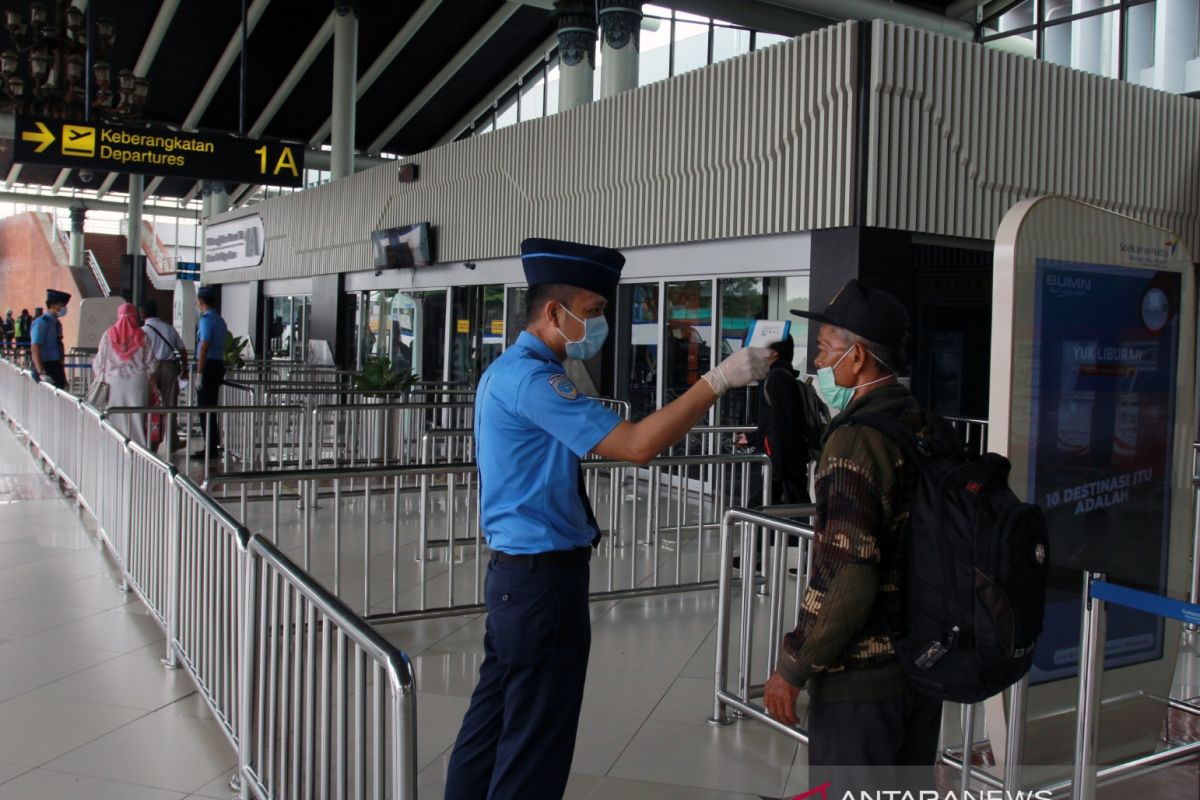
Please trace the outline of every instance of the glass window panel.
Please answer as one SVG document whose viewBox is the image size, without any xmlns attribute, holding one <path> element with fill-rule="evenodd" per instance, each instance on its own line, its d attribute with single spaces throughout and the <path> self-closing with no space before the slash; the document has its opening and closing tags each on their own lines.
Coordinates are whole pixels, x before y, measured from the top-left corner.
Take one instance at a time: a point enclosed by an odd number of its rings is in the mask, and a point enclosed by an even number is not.
<svg viewBox="0 0 1200 800">
<path fill-rule="evenodd" d="M 711 280 L 666 283 L 667 306 L 665 338 L 664 387 L 664 402 L 671 402 L 685 392 L 711 368 L 711 351 L 713 304 Z"/>
<path fill-rule="evenodd" d="M 710 20 L 710 18 L 700 15 L 683 11 L 675 10 L 675 18 L 678 20 L 696 22 L 707 24 Z"/>
<path fill-rule="evenodd" d="M 540 73 L 534 78 L 529 80 L 521 87 L 520 96 L 519 117 L 521 121 L 541 118 L 544 114 L 544 104 L 545 82 L 544 78 Z"/>
<path fill-rule="evenodd" d="M 557 113 L 559 109 L 559 63 L 556 57 L 548 63 L 547 67 L 545 115 L 549 116 Z"/>
<path fill-rule="evenodd" d="M 639 70 L 638 83 L 642 86 L 665 79 L 670 76 L 671 22 L 667 20 L 645 18 L 640 32 L 639 55 Z"/>
<path fill-rule="evenodd" d="M 517 99 L 515 95 L 501 103 L 497 110 L 495 126 L 496 130 L 516 124 L 518 120 Z"/>
<path fill-rule="evenodd" d="M 1126 72 L 1125 79 L 1136 84 L 1157 88 L 1155 69 L 1155 34 L 1157 3 L 1150 3 L 1129 8 L 1127 12 L 1126 39 Z"/>
<path fill-rule="evenodd" d="M 1035 13 L 1036 9 L 1034 0 L 1025 0 L 1018 5 L 1001 15 L 996 22 L 997 31 L 1003 32 L 1025 27 L 1035 24 L 1036 20 Z M 1032 38 L 1032 33 L 1026 35 Z"/>
<path fill-rule="evenodd" d="M 1046 28 L 1047 41 L 1056 28 L 1070 27 L 1070 66 L 1079 70 L 1107 77 L 1117 77 L 1118 66 L 1119 11 L 1107 13 Z"/>
<path fill-rule="evenodd" d="M 665 18 L 670 18 L 672 14 L 672 9 L 664 6 L 652 4 L 642 4 L 643 16 L 655 16 Z"/>
<path fill-rule="evenodd" d="M 755 49 L 760 50 L 767 47 L 789 41 L 790 37 L 785 36 L 772 33 L 764 32 L 759 31 L 755 35 Z"/>
<path fill-rule="evenodd" d="M 750 31 L 744 29 L 715 26 L 713 30 L 712 62 L 715 63 L 750 52 Z"/>
<path fill-rule="evenodd" d="M 595 52 L 593 76 L 593 98 L 597 99 L 601 97 L 601 81 L 602 59 L 602 50 L 604 49 L 597 44 L 595 48 Z"/>
<path fill-rule="evenodd" d="M 706 66 L 708 62 L 708 43 L 709 27 L 705 24 L 677 21 L 674 25 L 674 56 L 671 74 L 677 75 Z"/>
</svg>

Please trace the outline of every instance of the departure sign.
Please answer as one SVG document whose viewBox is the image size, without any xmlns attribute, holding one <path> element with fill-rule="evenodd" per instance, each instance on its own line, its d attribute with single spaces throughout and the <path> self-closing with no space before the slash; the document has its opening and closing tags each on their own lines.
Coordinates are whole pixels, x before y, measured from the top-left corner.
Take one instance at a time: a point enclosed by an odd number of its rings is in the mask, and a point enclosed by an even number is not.
<svg viewBox="0 0 1200 800">
<path fill-rule="evenodd" d="M 304 145 L 237 137 L 176 131 L 161 126 L 129 127 L 24 117 L 17 117 L 14 140 L 14 162 L 44 164 L 69 168 L 295 187 L 302 186 Z"/>
</svg>

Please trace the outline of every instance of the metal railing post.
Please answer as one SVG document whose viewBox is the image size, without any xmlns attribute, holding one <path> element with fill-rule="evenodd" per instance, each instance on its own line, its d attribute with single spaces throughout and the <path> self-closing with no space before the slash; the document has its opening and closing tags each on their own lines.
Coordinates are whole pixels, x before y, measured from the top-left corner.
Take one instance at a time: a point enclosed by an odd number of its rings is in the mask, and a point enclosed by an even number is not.
<svg viewBox="0 0 1200 800">
<path fill-rule="evenodd" d="M 1072 800 L 1094 800 L 1097 780 L 1097 765 L 1096 760 L 1100 690 L 1104 662 L 1106 610 L 1104 601 L 1091 598 L 1092 584 L 1106 579 L 1106 573 L 1085 572 L 1079 665 L 1079 686 L 1075 751 L 1072 791 Z"/>
<path fill-rule="evenodd" d="M 169 545 L 167 588 L 168 606 L 166 610 L 166 652 L 162 662 L 167 669 L 177 669 L 176 649 L 179 633 L 180 591 L 183 527 L 183 513 L 182 492 L 176 480 L 171 480 L 174 525 L 170 534 Z"/>
<path fill-rule="evenodd" d="M 1200 482 L 1195 482 L 1193 495 L 1194 507 L 1194 516 L 1191 571 L 1191 583 L 1188 597 L 1191 604 L 1200 604 Z M 1186 623 L 1185 627 L 1192 631 L 1200 631 L 1200 625 Z"/>
<path fill-rule="evenodd" d="M 1027 675 L 1011 687 L 1009 695 L 1006 746 L 1006 759 L 1003 772 L 1004 787 L 1011 797 L 1015 797 L 1023 782 L 1024 736 L 1027 711 L 1029 680 Z"/>
<path fill-rule="evenodd" d="M 238 774 L 241 800 L 251 800 L 249 769 L 252 755 L 251 746 L 253 731 L 253 712 L 254 698 L 253 683 L 256 654 L 254 637 L 255 627 L 254 621 L 258 611 L 258 560 L 248 548 L 239 553 L 239 562 L 242 566 L 243 612 L 238 624 L 242 650 L 238 678 Z"/>
</svg>

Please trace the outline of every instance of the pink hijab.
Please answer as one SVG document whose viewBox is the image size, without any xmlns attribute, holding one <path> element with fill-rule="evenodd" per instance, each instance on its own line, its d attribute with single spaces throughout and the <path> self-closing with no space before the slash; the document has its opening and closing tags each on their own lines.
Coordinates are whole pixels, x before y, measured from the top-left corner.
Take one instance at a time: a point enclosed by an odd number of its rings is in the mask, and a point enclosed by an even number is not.
<svg viewBox="0 0 1200 800">
<path fill-rule="evenodd" d="M 129 303 L 124 303 L 119 307 L 117 322 L 109 328 L 107 334 L 110 344 L 120 361 L 127 361 L 144 345 L 145 335 L 138 323 L 138 317 L 136 307 Z"/>
</svg>

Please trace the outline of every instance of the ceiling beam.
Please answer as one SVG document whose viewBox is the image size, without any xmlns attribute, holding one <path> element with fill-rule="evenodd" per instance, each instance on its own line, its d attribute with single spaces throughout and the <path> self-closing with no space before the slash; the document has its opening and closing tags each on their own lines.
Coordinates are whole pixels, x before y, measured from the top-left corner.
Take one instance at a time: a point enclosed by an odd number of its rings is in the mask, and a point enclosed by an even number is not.
<svg viewBox="0 0 1200 800">
<path fill-rule="evenodd" d="M 539 63 L 545 60 L 547 56 L 557 45 L 557 33 L 551 35 L 534 50 L 531 55 L 494 86 L 475 107 L 468 112 L 438 140 L 437 147 L 453 141 L 464 131 L 468 129 L 485 111 L 493 106 L 501 96 L 514 86 Z"/>
<path fill-rule="evenodd" d="M 974 40 L 974 25 L 945 17 L 941 14 L 902 4 L 883 0 L 760 0 L 760 2 L 828 18 L 837 21 L 851 19 L 868 21 L 876 19 L 886 20 L 961 39 Z"/>
<path fill-rule="evenodd" d="M 356 101 L 363 96 L 383 73 L 441 4 L 442 0 L 425 0 L 409 18 L 381 53 L 362 76 L 358 80 L 356 86 Z M 326 120 L 309 141 L 310 147 L 319 147 L 328 139 L 332 126 L 332 115 Z"/>
<path fill-rule="evenodd" d="M 22 164 L 17 163 L 12 165 L 4 183 L 4 188 L 9 189 L 18 178 L 22 168 Z"/>
<path fill-rule="evenodd" d="M 204 114 L 208 109 L 221 84 L 241 53 L 242 45 L 242 25 L 240 21 L 225 49 L 181 126 L 182 130 L 195 131 Z M 254 0 L 247 12 L 246 26 L 248 35 L 252 32 L 263 15 L 271 0 Z M 153 179 L 146 187 L 144 191 L 147 196 L 153 193 L 162 182 L 164 177 L 160 176 Z"/>
<path fill-rule="evenodd" d="M 331 12 L 275 92 L 247 134 L 251 139 L 261 136 L 332 37 L 335 17 L 335 12 Z M 201 183 L 197 182 L 185 197 L 189 200 L 201 190 Z"/>
<path fill-rule="evenodd" d="M 482 48 L 519 9 L 519 5 L 515 3 L 506 3 L 496 11 L 472 37 L 403 110 L 397 116 L 367 148 L 367 153 L 376 154 L 404 128 L 466 63 Z"/>
<path fill-rule="evenodd" d="M 89 210 L 114 211 L 124 213 L 129 209 L 126 203 L 96 200 L 90 198 L 34 194 L 8 191 L 0 191 L 0 202 L 18 203 L 34 206 L 44 206 L 66 208 L 82 206 Z M 199 217 L 198 211 L 174 206 L 149 205 L 144 206 L 144 215 L 167 216 L 188 219 L 195 219 Z"/>
</svg>

